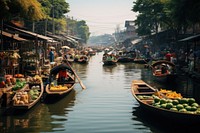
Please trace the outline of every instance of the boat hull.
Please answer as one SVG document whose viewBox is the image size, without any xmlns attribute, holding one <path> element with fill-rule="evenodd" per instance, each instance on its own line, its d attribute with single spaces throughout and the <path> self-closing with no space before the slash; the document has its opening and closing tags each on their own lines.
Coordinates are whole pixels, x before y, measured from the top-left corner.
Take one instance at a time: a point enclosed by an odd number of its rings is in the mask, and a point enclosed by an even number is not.
<svg viewBox="0 0 200 133">
<path fill-rule="evenodd" d="M 152 114 L 153 116 L 158 117 L 166 121 L 171 122 L 186 124 L 198 124 L 200 121 L 200 114 L 195 114 L 182 112 L 174 111 L 166 109 L 156 107 L 152 105 L 153 100 L 142 100 L 137 97 L 140 95 L 144 95 L 148 96 L 154 94 L 156 91 L 156 89 L 155 89 L 149 85 L 142 81 L 133 80 L 131 90 L 133 96 L 137 101 L 140 105 L 140 106 L 143 110 L 148 112 Z M 144 89 L 143 88 L 141 92 L 137 89 L 139 88 L 141 88 L 138 85 L 142 86 Z"/>
</svg>

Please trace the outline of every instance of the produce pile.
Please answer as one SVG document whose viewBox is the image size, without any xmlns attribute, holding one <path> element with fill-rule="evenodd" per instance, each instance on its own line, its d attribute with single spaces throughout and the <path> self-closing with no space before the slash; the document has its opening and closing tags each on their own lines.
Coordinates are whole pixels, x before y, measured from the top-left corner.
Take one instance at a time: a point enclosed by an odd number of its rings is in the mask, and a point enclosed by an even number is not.
<svg viewBox="0 0 200 133">
<path fill-rule="evenodd" d="M 68 87 L 64 85 L 57 85 L 51 84 L 50 89 L 50 91 L 64 91 L 68 89 Z"/>
<path fill-rule="evenodd" d="M 42 78 L 38 75 L 33 76 L 35 77 L 30 77 L 30 76 L 26 78 L 26 81 L 30 84 L 40 84 L 42 82 Z"/>
<path fill-rule="evenodd" d="M 25 79 L 16 79 L 16 83 L 15 84 L 12 88 L 13 91 L 16 91 L 22 89 L 26 84 L 26 83 Z"/>
<path fill-rule="evenodd" d="M 183 97 L 179 94 L 175 92 L 162 90 L 160 91 L 155 93 L 155 94 L 147 96 L 148 95 L 142 95 L 136 96 L 141 100 L 152 100 L 153 102 L 149 103 L 155 107 L 169 110 L 174 111 L 187 113 L 194 114 L 200 114 L 200 107 L 198 103 L 196 102 L 194 98 L 185 98 Z M 166 92 L 162 94 L 161 93 L 161 92 Z"/>
<path fill-rule="evenodd" d="M 13 99 L 15 105 L 23 105 L 28 104 L 32 102 L 38 98 L 40 94 L 40 86 L 32 86 L 30 90 L 22 91 L 20 91 L 16 92 L 16 93 Z"/>
</svg>

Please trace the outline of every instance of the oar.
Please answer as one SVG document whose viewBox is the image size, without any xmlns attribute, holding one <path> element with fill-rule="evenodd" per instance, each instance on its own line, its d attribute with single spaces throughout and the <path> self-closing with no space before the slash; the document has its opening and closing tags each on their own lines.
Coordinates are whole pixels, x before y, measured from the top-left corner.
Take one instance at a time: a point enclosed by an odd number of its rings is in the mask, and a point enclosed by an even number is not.
<svg viewBox="0 0 200 133">
<path fill-rule="evenodd" d="M 82 89 L 86 89 L 86 88 L 76 73 L 73 69 L 68 61 L 64 55 L 64 57 L 68 65 L 71 69 L 78 80 L 79 84 L 81 85 Z"/>
</svg>

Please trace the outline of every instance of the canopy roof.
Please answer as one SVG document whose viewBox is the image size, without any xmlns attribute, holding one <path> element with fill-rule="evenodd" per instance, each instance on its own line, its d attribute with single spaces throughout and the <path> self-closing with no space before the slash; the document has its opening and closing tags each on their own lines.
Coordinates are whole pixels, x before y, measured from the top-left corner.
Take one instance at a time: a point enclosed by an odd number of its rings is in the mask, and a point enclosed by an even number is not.
<svg viewBox="0 0 200 133">
<path fill-rule="evenodd" d="M 132 45 L 134 45 L 142 41 L 142 39 L 138 38 L 140 39 L 136 39 L 132 41 L 131 40 Z"/>
<path fill-rule="evenodd" d="M 33 37 L 34 41 L 36 37 L 37 38 L 40 40 L 44 40 L 48 42 L 55 42 L 55 40 L 53 38 L 49 37 L 39 34 L 29 31 L 22 29 L 17 28 L 12 26 L 6 25 L 6 27 L 7 27 L 18 32 L 16 33 L 20 35 L 18 36 L 24 36 L 28 35 Z"/>
<path fill-rule="evenodd" d="M 2 35 L 13 39 L 19 41 L 28 41 L 26 39 L 22 38 L 15 34 L 7 33 L 9 32 L 2 31 Z M 1 29 L 0 31 L 1 33 Z"/>
<path fill-rule="evenodd" d="M 195 39 L 200 38 L 200 34 L 196 35 L 195 35 L 182 39 L 178 41 L 182 42 L 187 41 L 191 41 Z"/>
</svg>

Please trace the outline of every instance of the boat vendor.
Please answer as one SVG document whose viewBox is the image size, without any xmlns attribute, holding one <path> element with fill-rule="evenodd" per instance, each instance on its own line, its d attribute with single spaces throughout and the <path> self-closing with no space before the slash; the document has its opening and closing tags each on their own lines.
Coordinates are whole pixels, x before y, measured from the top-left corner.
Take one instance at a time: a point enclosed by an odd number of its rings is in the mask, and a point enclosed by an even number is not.
<svg viewBox="0 0 200 133">
<path fill-rule="evenodd" d="M 161 66 L 161 74 L 168 74 L 169 73 L 168 66 L 166 64 L 162 63 Z"/>
<path fill-rule="evenodd" d="M 166 60 L 171 62 L 172 60 L 172 55 L 169 50 L 168 52 L 167 50 L 166 56 L 165 54 L 165 58 Z"/>
<path fill-rule="evenodd" d="M 69 77 L 66 70 L 65 69 L 61 69 L 58 74 L 58 84 L 59 82 L 63 82 L 67 80 L 68 80 Z"/>
</svg>

